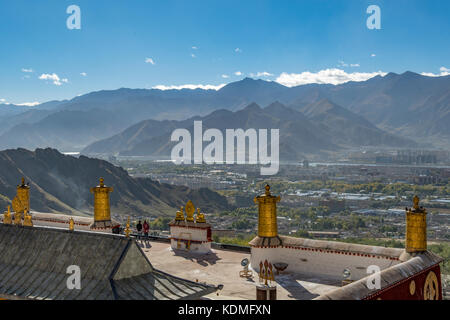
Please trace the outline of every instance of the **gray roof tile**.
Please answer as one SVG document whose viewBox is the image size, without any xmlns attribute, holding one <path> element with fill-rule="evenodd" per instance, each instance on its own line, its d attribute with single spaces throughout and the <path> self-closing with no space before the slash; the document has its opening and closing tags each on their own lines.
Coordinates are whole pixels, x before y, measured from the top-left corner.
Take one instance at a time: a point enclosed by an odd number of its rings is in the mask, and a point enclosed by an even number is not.
<svg viewBox="0 0 450 320">
<path fill-rule="evenodd" d="M 215 287 L 177 278 L 154 269 L 134 240 L 118 235 L 40 227 L 22 227 L 0 224 L 0 295 L 20 298 L 60 300 L 85 299 L 89 300 L 102 299 L 178 299 L 195 298 L 216 291 Z M 69 290 L 66 283 L 69 276 L 66 272 L 69 265 L 78 265 L 81 270 L 81 290 Z"/>
</svg>

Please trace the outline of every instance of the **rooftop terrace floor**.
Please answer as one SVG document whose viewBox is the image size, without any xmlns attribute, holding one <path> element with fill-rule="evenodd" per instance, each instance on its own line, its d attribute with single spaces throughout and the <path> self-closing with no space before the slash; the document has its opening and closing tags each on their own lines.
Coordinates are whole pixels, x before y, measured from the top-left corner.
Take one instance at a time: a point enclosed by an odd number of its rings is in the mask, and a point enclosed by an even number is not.
<svg viewBox="0 0 450 320">
<path fill-rule="evenodd" d="M 147 256 L 154 267 L 169 274 L 194 281 L 204 282 L 215 285 L 223 284 L 224 288 L 218 294 L 214 293 L 204 297 L 210 299 L 220 299 L 227 300 L 236 299 L 255 300 L 256 296 L 256 292 L 255 285 L 259 284 L 258 275 L 253 271 L 253 279 L 240 278 L 239 273 L 243 268 L 240 263 L 243 258 L 250 258 L 250 254 L 225 250 L 212 249 L 212 253 L 206 255 L 202 255 L 181 251 L 174 251 L 168 243 L 148 241 L 149 242 L 138 241 Z M 320 295 L 330 291 L 341 286 L 335 280 L 319 277 L 313 278 L 299 274 L 284 273 L 274 277 L 277 284 L 277 299 L 282 300 L 310 300 Z"/>
</svg>

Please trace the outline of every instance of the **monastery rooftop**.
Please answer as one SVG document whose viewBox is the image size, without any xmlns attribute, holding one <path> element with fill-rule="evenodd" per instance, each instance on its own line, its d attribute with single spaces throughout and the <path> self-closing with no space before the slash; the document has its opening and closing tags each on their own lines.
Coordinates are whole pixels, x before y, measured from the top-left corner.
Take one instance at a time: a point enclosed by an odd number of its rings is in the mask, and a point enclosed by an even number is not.
<svg viewBox="0 0 450 320">
<path fill-rule="evenodd" d="M 355 274 L 354 282 L 342 287 L 342 274 L 322 272 L 321 268 L 325 265 L 336 265 L 336 254 L 353 258 L 363 264 L 364 256 L 376 256 L 376 260 L 385 261 L 381 274 L 382 288 L 386 288 L 410 278 L 416 273 L 420 273 L 441 262 L 443 260 L 430 252 L 411 255 L 400 249 L 344 243 L 332 241 L 325 241 L 295 238 L 280 236 L 283 240 L 293 247 L 298 246 L 305 248 L 307 252 L 316 250 L 329 262 L 320 265 L 314 274 L 286 270 L 275 276 L 275 281 L 277 285 L 277 300 L 306 300 L 319 299 L 323 300 L 334 299 L 342 300 L 364 299 L 375 293 L 366 287 L 366 270 L 359 275 Z M 188 280 L 209 283 L 215 286 L 223 285 L 223 289 L 218 294 L 214 293 L 204 296 L 208 299 L 233 300 L 254 300 L 256 296 L 256 290 L 255 285 L 259 285 L 259 274 L 253 270 L 253 279 L 240 278 L 239 272 L 243 270 L 240 262 L 245 258 L 251 260 L 250 253 L 218 249 L 212 249 L 211 253 L 203 255 L 185 251 L 172 249 L 170 243 L 138 240 L 139 244 L 147 257 L 151 260 L 154 267 L 163 271 Z"/>
<path fill-rule="evenodd" d="M 211 283 L 216 286 L 220 284 L 225 285 L 217 297 L 216 293 L 205 296 L 205 298 L 212 299 L 238 299 L 254 300 L 256 292 L 255 285 L 259 283 L 258 274 L 253 271 L 253 279 L 248 280 L 239 276 L 239 272 L 244 269 L 241 265 L 242 259 L 246 258 L 250 259 L 250 254 L 246 253 L 227 250 L 213 249 L 211 254 L 204 255 L 200 255 L 193 253 L 172 250 L 169 243 L 142 240 L 138 242 L 149 259 L 151 260 L 154 267 L 163 271 L 188 280 Z M 275 277 L 278 287 L 277 298 L 283 300 L 311 300 L 325 293 L 332 291 L 341 286 L 340 282 L 325 276 L 312 277 L 304 275 L 289 273 L 284 273 Z"/>
</svg>

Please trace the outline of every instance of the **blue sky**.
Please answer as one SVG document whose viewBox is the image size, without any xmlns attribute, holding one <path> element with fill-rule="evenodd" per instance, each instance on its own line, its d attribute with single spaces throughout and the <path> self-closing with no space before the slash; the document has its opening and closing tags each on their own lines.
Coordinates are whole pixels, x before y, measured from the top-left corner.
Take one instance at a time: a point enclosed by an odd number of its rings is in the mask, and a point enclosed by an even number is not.
<svg viewBox="0 0 450 320">
<path fill-rule="evenodd" d="M 364 79 L 377 72 L 403 72 L 409 70 L 420 73 L 447 74 L 450 70 L 450 1 L 436 1 L 393 0 L 387 1 L 335 0 L 273 1 L 263 0 L 227 1 L 211 0 L 207 1 L 95 0 L 58 0 L 48 1 L 2 0 L 0 4 L 0 103 L 27 103 L 69 98 L 92 91 L 124 87 L 137 88 L 150 88 L 158 86 L 205 85 L 217 86 L 249 76 L 294 85 L 311 82 L 339 82 L 348 79 Z M 68 30 L 66 8 L 73 3 L 81 8 L 81 30 Z M 365 12 L 369 5 L 378 5 L 381 10 L 381 30 L 369 30 L 365 24 L 369 15 Z"/>
</svg>

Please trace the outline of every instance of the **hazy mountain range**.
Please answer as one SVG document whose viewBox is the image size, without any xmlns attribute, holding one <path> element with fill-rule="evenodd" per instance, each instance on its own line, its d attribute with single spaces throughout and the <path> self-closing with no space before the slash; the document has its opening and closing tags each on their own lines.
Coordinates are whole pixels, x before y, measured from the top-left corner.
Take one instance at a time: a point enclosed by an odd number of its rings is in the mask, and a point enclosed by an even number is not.
<svg viewBox="0 0 450 320">
<path fill-rule="evenodd" d="M 222 116 L 230 118 L 246 116 L 252 111 L 243 109 L 254 103 L 264 108 L 251 124 L 261 128 L 279 127 L 284 141 L 280 140 L 280 153 L 299 153 L 303 147 L 305 152 L 318 152 L 351 146 L 363 145 L 403 147 L 425 146 L 429 148 L 443 146 L 448 148 L 450 133 L 450 76 L 440 77 L 427 77 L 411 72 L 407 72 L 401 75 L 390 73 L 383 77 L 378 76 L 363 82 L 349 82 L 341 85 L 313 84 L 288 88 L 277 83 L 247 78 L 227 85 L 218 91 L 197 89 L 170 90 L 124 89 L 94 92 L 66 101 L 54 101 L 33 107 L 0 106 L 0 149 L 22 147 L 30 149 L 51 146 L 63 151 L 77 151 L 82 150 L 94 152 L 93 146 L 101 147 L 103 151 L 130 153 L 141 148 L 135 146 L 150 138 L 155 144 L 148 153 L 163 152 L 167 149 L 166 133 L 177 127 L 189 127 L 188 122 L 197 117 L 214 124 L 213 118 Z M 111 151 L 101 144 L 92 143 L 112 137 L 121 138 L 121 143 L 110 143 Z M 139 127 L 143 128 L 141 137 L 127 136 Z M 238 123 L 250 127 L 250 123 L 222 121 L 236 129 Z M 284 110 L 272 111 L 275 101 Z M 285 122 L 283 112 L 292 115 Z"/>
<path fill-rule="evenodd" d="M 184 206 L 188 200 L 192 200 L 194 204 L 206 212 L 230 209 L 226 198 L 211 190 L 206 188 L 194 190 L 181 186 L 177 186 L 159 183 L 147 178 L 131 178 L 124 169 L 115 166 L 105 161 L 82 156 L 78 158 L 64 155 L 53 149 L 38 149 L 33 152 L 22 149 L 0 151 L 0 208 L 6 209 L 16 194 L 16 185 L 20 183 L 21 177 L 25 177 L 26 182 L 30 182 L 30 205 L 32 210 L 44 212 L 55 212 L 71 214 L 93 214 L 93 196 L 90 192 L 90 188 L 97 185 L 100 177 L 104 178 L 107 185 L 115 187 L 111 197 L 112 212 L 127 215 L 131 213 L 146 216 L 174 215 L 180 206 Z"/>
<path fill-rule="evenodd" d="M 215 111 L 204 117 L 195 117 L 182 121 L 173 120 L 169 121 L 145 120 L 134 125 L 120 133 L 109 138 L 93 143 L 81 152 L 88 154 L 109 154 L 169 157 L 173 146 L 178 142 L 171 142 L 170 138 L 173 130 L 177 128 L 185 128 L 189 130 L 192 137 L 194 120 L 202 120 L 203 130 L 214 128 L 220 129 L 224 137 L 226 128 L 239 128 L 246 129 L 253 128 L 280 129 L 280 158 L 284 160 L 294 160 L 303 158 L 307 154 L 337 150 L 344 146 L 359 146 L 363 145 L 382 146 L 414 146 L 415 142 L 382 131 L 366 120 L 334 104 L 324 98 L 316 103 L 304 107 L 304 113 L 289 108 L 278 102 L 272 103 L 264 109 L 254 103 L 249 105 L 243 109 L 235 112 L 223 109 Z"/>
</svg>

